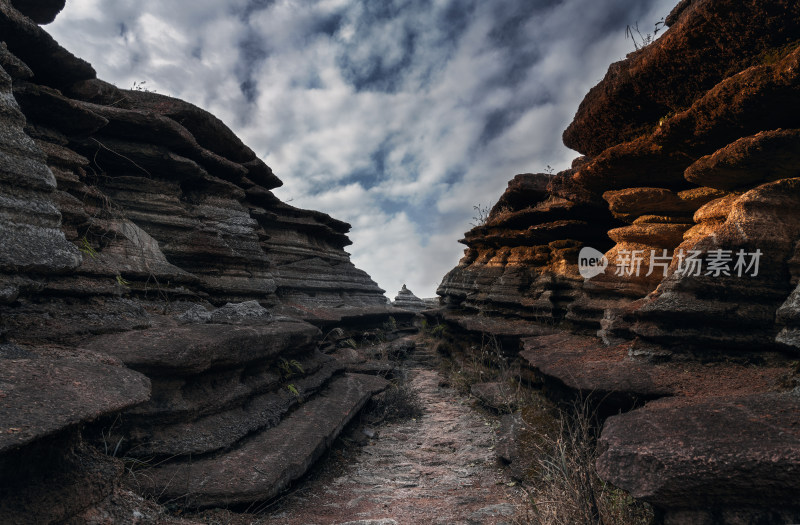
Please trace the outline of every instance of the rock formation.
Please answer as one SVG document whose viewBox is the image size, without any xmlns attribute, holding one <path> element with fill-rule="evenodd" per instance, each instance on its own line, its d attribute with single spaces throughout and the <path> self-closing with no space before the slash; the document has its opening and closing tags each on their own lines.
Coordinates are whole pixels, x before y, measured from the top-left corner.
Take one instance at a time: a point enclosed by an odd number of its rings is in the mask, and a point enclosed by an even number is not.
<svg viewBox="0 0 800 525">
<path fill-rule="evenodd" d="M 387 383 L 376 376 L 344 373 L 344 364 L 318 350 L 324 327 L 378 327 L 392 316 L 401 324 L 412 317 L 387 306 L 383 291 L 363 272 L 352 265 L 345 250 L 349 225 L 319 212 L 298 209 L 283 203 L 270 190 L 282 184 L 272 171 L 216 117 L 189 103 L 154 93 L 122 90 L 97 78 L 91 66 L 59 46 L 37 23 L 50 22 L 64 6 L 64 0 L 0 0 L 0 233 L 0 523 L 59 523 L 113 496 L 124 468 L 118 457 L 151 471 L 126 482 L 133 488 L 162 497 L 181 497 L 196 507 L 268 500 L 305 471 L 362 405 Z"/>
<path fill-rule="evenodd" d="M 392 304 L 397 308 L 413 311 L 420 311 L 425 309 L 428 307 L 423 300 L 414 295 L 404 284 Z"/>
<path fill-rule="evenodd" d="M 557 174 L 516 175 L 484 224 L 467 231 L 465 256 L 437 289 L 447 307 L 436 314 L 463 332 L 487 332 L 506 337 L 504 349 L 516 352 L 552 392 L 596 393 L 605 401 L 600 413 L 610 415 L 603 428 L 598 469 L 604 479 L 655 505 L 667 523 L 787 522 L 800 520 L 800 374 L 796 365 L 800 342 L 799 285 L 800 271 L 800 158 L 797 154 L 800 111 L 800 5 L 791 1 L 683 0 L 667 18 L 670 28 L 662 37 L 611 66 L 605 78 L 588 93 L 564 135 L 564 143 L 582 154 L 569 169 Z M 578 255 L 588 246 L 605 254 L 605 272 L 584 279 Z"/>
</svg>

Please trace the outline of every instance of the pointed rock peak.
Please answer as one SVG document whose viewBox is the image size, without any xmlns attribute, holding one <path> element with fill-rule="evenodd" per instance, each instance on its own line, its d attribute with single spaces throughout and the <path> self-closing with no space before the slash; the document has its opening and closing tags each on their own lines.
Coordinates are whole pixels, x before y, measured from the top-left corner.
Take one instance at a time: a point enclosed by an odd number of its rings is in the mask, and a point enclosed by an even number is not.
<svg viewBox="0 0 800 525">
<path fill-rule="evenodd" d="M 409 290 L 405 284 L 404 284 L 392 304 L 396 307 L 414 311 L 421 310 L 426 308 L 424 301 L 416 296 L 413 292 Z"/>
</svg>

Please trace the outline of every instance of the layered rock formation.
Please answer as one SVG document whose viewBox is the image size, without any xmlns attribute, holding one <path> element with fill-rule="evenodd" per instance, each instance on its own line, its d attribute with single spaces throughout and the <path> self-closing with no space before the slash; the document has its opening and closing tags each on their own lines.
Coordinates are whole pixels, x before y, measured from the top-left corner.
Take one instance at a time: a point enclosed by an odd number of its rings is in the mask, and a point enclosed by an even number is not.
<svg viewBox="0 0 800 525">
<path fill-rule="evenodd" d="M 420 311 L 426 309 L 427 306 L 423 300 L 419 298 L 408 289 L 405 284 L 404 284 L 392 303 L 395 307 L 412 311 Z"/>
<path fill-rule="evenodd" d="M 125 457 L 130 471 L 148 468 L 151 472 L 126 479 L 131 487 L 162 497 L 186 496 L 188 505 L 206 506 L 267 500 L 304 472 L 348 421 L 385 382 L 377 377 L 344 373 L 344 365 L 317 350 L 325 328 L 342 324 L 366 328 L 380 325 L 393 315 L 400 324 L 407 318 L 388 306 L 382 290 L 362 271 L 353 266 L 345 250 L 349 225 L 319 212 L 298 209 L 283 203 L 270 190 L 282 184 L 272 171 L 216 117 L 188 103 L 153 93 L 122 90 L 97 78 L 91 66 L 59 46 L 38 24 L 53 20 L 65 1 L 0 0 L 0 233 L 0 523 L 58 523 L 110 497 L 117 491 Z M 186 485 L 172 483 L 179 475 Z"/>
<path fill-rule="evenodd" d="M 605 451 L 597 465 L 603 478 L 656 505 L 667 523 L 776 522 L 800 520 L 800 393 L 798 370 L 798 264 L 800 240 L 800 158 L 797 153 L 800 124 L 800 5 L 784 0 L 757 2 L 696 0 L 681 2 L 668 18 L 671 28 L 658 40 L 612 65 L 604 79 L 588 93 L 564 136 L 564 143 L 584 155 L 560 174 L 517 175 L 485 222 L 467 233 L 465 258 L 444 279 L 438 291 L 447 307 L 438 314 L 458 329 L 517 336 L 504 347 L 522 351 L 521 359 L 539 375 L 550 392 L 600 393 L 603 415 L 635 409 L 607 420 L 600 442 Z M 605 254 L 606 271 L 583 278 L 578 254 L 590 247 Z"/>
</svg>

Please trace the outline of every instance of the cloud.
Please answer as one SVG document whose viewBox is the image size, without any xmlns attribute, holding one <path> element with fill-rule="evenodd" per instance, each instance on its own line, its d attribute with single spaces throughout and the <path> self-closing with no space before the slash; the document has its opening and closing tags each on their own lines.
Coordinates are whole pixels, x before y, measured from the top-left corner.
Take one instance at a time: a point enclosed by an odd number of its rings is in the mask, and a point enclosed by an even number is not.
<svg viewBox="0 0 800 525">
<path fill-rule="evenodd" d="M 443 275 L 456 264 L 464 248 L 457 241 L 469 227 L 474 205 L 492 205 L 515 173 L 565 168 L 576 154 L 561 145 L 561 135 L 588 89 L 602 78 L 609 64 L 634 48 L 624 37 L 625 25 L 637 22 L 644 28 L 667 14 L 676 0 L 495 0 L 389 0 L 378 2 L 347 0 L 135 0 L 71 0 L 56 21 L 46 27 L 64 46 L 93 63 L 100 77 L 124 87 L 145 79 L 149 88 L 190 101 L 215 113 L 238 133 L 286 183 L 276 193 L 296 205 L 320 210 L 352 223 L 352 261 L 371 274 L 392 298 L 404 282 L 419 296 L 432 296 Z"/>
</svg>

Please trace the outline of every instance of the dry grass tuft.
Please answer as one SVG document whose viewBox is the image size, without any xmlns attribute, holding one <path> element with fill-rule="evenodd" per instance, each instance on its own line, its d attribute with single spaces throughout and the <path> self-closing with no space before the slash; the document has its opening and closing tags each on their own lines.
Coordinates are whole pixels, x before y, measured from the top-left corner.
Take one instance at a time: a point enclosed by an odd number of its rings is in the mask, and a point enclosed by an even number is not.
<svg viewBox="0 0 800 525">
<path fill-rule="evenodd" d="M 591 410 L 589 400 L 574 403 L 570 413 L 565 413 L 560 417 L 558 431 L 554 433 L 540 433 L 538 440 L 529 440 L 536 458 L 531 481 L 532 488 L 530 492 L 531 507 L 525 522 L 540 525 L 650 525 L 654 519 L 652 508 L 646 504 L 635 500 L 628 494 L 605 483 L 596 475 L 595 462 L 598 456 L 597 443 L 598 423 Z"/>
</svg>

